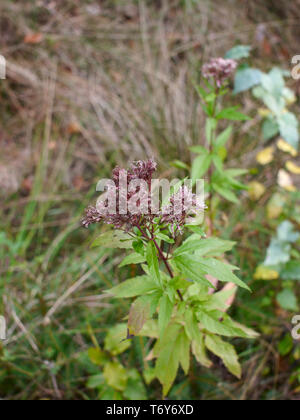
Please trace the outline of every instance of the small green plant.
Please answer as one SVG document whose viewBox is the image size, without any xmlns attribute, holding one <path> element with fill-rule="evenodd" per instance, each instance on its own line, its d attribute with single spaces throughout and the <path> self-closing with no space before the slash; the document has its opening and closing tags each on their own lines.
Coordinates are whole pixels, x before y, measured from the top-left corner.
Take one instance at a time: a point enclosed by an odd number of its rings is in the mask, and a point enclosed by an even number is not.
<svg viewBox="0 0 300 420">
<path fill-rule="evenodd" d="M 190 222 L 195 213 L 195 203 L 198 199 L 187 186 L 182 186 L 183 181 L 178 183 L 168 197 L 160 201 L 158 210 L 155 214 L 141 205 L 132 212 L 128 208 L 126 213 L 120 210 L 120 199 L 124 198 L 120 177 L 126 176 L 127 183 L 126 198 L 129 202 L 138 193 L 137 202 L 146 196 L 139 186 L 134 192 L 130 186 L 130 182 L 143 181 L 150 186 L 156 166 L 154 160 L 134 162 L 128 171 L 118 168 L 113 171 L 112 179 L 116 187 L 116 196 L 110 188 L 100 206 L 88 208 L 82 224 L 87 228 L 90 224 L 103 222 L 114 226 L 114 229 L 104 233 L 98 237 L 92 246 L 118 248 L 131 250 L 120 265 L 122 267 L 133 264 L 141 264 L 141 275 L 127 280 L 107 291 L 118 299 L 135 299 L 131 306 L 128 319 L 127 340 L 139 336 L 150 337 L 155 343 L 147 359 L 157 359 L 149 374 L 152 379 L 158 378 L 163 386 L 163 395 L 167 395 L 176 377 L 179 366 L 188 374 L 190 363 L 190 351 L 198 362 L 208 368 L 212 365 L 206 353 L 207 349 L 221 358 L 229 371 L 237 377 L 241 377 L 241 368 L 235 348 L 221 337 L 235 337 L 254 338 L 257 334 L 250 329 L 235 322 L 226 312 L 235 289 L 231 288 L 217 291 L 212 279 L 249 289 L 233 272 L 238 268 L 222 261 L 222 255 L 234 246 L 233 242 L 211 237 L 204 238 L 202 229 Z M 113 197 L 117 199 L 116 212 L 110 213 L 109 202 Z M 190 230 L 190 235 L 180 244 L 178 238 Z M 145 201 L 149 204 L 151 197 L 151 186 Z M 181 204 L 179 212 L 177 206 Z"/>
</svg>

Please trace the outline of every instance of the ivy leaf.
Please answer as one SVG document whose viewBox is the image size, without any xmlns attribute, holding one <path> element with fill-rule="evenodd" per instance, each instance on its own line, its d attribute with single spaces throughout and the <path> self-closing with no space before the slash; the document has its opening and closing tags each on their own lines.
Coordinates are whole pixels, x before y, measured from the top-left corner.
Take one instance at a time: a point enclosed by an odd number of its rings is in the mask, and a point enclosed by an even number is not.
<svg viewBox="0 0 300 420">
<path fill-rule="evenodd" d="M 153 242 L 152 241 L 148 243 L 147 248 L 147 253 L 146 257 L 147 259 L 147 263 L 149 267 L 150 272 L 158 284 L 160 284 L 160 278 L 159 263 L 157 255 L 157 251 Z"/>
<path fill-rule="evenodd" d="M 229 371 L 235 376 L 240 379 L 242 374 L 241 366 L 238 360 L 237 354 L 234 348 L 230 343 L 224 342 L 221 338 L 217 336 L 207 335 L 205 341 L 206 346 L 209 350 L 220 358 L 221 358 L 224 364 Z"/>
<path fill-rule="evenodd" d="M 289 261 L 285 266 L 281 272 L 281 275 L 282 279 L 287 280 L 299 280 L 300 282 L 300 262 L 298 261 Z"/>
<path fill-rule="evenodd" d="M 285 289 L 277 295 L 277 301 L 281 307 L 282 308 L 289 311 L 296 311 L 300 308 L 299 307 L 295 293 L 290 289 Z"/>
<path fill-rule="evenodd" d="M 102 234 L 92 243 L 91 248 L 101 247 L 115 249 L 113 248 L 130 249 L 132 248 L 132 239 L 127 233 L 119 231 L 110 231 Z"/>
<path fill-rule="evenodd" d="M 128 324 L 129 334 L 132 335 L 137 335 L 142 329 L 147 320 L 150 318 L 150 303 L 146 296 L 142 296 L 138 298 L 137 298 L 133 304 L 132 303 L 131 308 L 129 314 Z"/>
<path fill-rule="evenodd" d="M 165 329 L 169 323 L 170 321 L 173 309 L 173 304 L 167 294 L 165 294 L 161 297 L 160 302 L 158 318 L 159 334 L 162 335 Z"/>
<path fill-rule="evenodd" d="M 266 266 L 277 266 L 277 265 L 286 263 L 290 260 L 291 246 L 289 243 L 283 242 L 277 239 L 278 238 L 273 238 L 269 247 L 267 251 L 267 255 L 264 264 Z"/>
<path fill-rule="evenodd" d="M 294 226 L 291 222 L 287 221 L 283 221 L 279 226 L 277 230 L 278 241 L 279 240 L 285 242 L 295 243 L 300 237 L 300 234 L 294 230 Z"/>
<path fill-rule="evenodd" d="M 288 142 L 293 148 L 297 149 L 298 147 L 299 140 L 298 121 L 294 114 L 290 113 L 291 112 L 286 112 L 278 117 L 278 121 L 280 133 L 284 140 Z"/>
<path fill-rule="evenodd" d="M 234 87 L 234 94 L 237 94 L 245 91 L 252 88 L 257 85 L 261 83 L 262 72 L 260 70 L 253 68 L 245 68 L 237 71 L 235 76 Z"/>
<path fill-rule="evenodd" d="M 250 288 L 231 271 L 237 268 L 235 267 L 224 263 L 220 261 L 213 258 L 197 258 L 195 263 L 199 264 L 199 268 L 206 273 L 216 278 L 222 282 L 231 282 L 241 287 L 250 291 Z"/>
<path fill-rule="evenodd" d="M 174 251 L 173 255 L 176 256 L 183 255 L 181 254 L 196 252 L 198 256 L 216 256 L 221 255 L 226 252 L 231 250 L 235 244 L 235 242 L 223 240 L 216 238 L 207 238 L 209 239 L 193 240 L 188 240 L 184 242 L 181 246 Z"/>
<path fill-rule="evenodd" d="M 138 264 L 142 263 L 146 261 L 146 259 L 143 255 L 136 253 L 132 253 L 124 258 L 124 259 L 119 266 L 119 268 L 121 268 L 128 265 L 134 264 Z"/>
<path fill-rule="evenodd" d="M 225 58 L 228 59 L 238 60 L 243 58 L 247 58 L 250 56 L 250 52 L 252 48 L 251 46 L 243 45 L 237 45 L 231 49 L 226 53 Z"/>
</svg>

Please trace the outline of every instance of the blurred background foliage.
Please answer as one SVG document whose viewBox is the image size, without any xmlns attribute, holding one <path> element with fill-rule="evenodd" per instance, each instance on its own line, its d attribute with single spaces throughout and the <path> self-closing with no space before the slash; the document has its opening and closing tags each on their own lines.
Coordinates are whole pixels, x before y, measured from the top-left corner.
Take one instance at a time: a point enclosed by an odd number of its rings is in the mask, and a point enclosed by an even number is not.
<svg viewBox="0 0 300 420">
<path fill-rule="evenodd" d="M 235 45 L 251 46 L 251 54 L 243 59 L 239 72 L 255 68 L 267 75 L 275 66 L 291 72 L 291 57 L 299 53 L 299 2 L 220 0 L 105 0 L 101 1 L 51 0 L 12 1 L 2 0 L 0 7 L 0 53 L 7 58 L 7 79 L 0 81 L 1 106 L 0 145 L 0 274 L 1 314 L 5 315 L 8 325 L 8 339 L 0 344 L 0 397 L 6 399 L 155 399 L 161 396 L 159 383 L 152 379 L 146 356 L 152 343 L 140 338 L 120 344 L 127 326 L 117 323 L 128 313 L 128 303 L 113 300 L 102 294 L 104 290 L 135 274 L 136 268 L 117 268 L 123 256 L 104 249 L 89 250 L 89 245 L 99 228 L 89 233 L 78 225 L 84 207 L 95 198 L 95 187 L 98 180 L 108 175 L 115 164 L 127 165 L 130 160 L 154 156 L 159 164 L 161 176 L 170 177 L 184 174 L 184 167 L 174 161 L 179 160 L 190 166 L 192 155 L 188 147 L 205 143 L 204 117 L 194 85 L 200 78 L 202 63 L 212 57 L 223 56 Z M 252 74 L 255 84 L 240 88 L 245 74 L 240 73 L 231 105 L 242 104 L 242 111 L 254 118 L 236 127 L 230 140 L 230 152 L 226 158 L 229 167 L 242 167 L 249 170 L 246 180 L 250 191 L 241 193 L 239 204 L 222 204 L 213 227 L 219 237 L 236 240 L 237 246 L 230 258 L 232 263 L 241 267 L 241 276 L 253 290 L 252 295 L 240 290 L 232 310 L 235 319 L 259 331 L 262 335 L 255 341 L 235 340 L 243 366 L 243 379 L 238 381 L 228 374 L 219 359 L 215 357 L 213 368 L 206 369 L 193 364 L 188 378 L 179 375 L 169 397 L 175 399 L 300 399 L 300 344 L 291 338 L 291 318 L 299 311 L 300 249 L 299 245 L 300 199 L 299 156 L 288 140 L 290 132 L 276 130 L 276 117 L 270 103 L 264 103 L 265 93 L 259 90 L 257 74 Z M 284 79 L 291 95 L 282 94 L 287 102 L 283 106 L 297 116 L 299 112 L 299 84 L 288 75 Z"/>
</svg>

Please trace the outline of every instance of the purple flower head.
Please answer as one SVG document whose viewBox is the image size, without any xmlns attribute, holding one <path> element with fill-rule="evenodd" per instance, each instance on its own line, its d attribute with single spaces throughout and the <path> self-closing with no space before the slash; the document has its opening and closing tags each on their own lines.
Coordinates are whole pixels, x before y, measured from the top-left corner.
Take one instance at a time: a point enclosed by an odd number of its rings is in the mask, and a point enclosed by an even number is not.
<svg viewBox="0 0 300 420">
<path fill-rule="evenodd" d="M 220 57 L 220 58 L 211 59 L 210 61 L 203 66 L 202 71 L 203 76 L 207 79 L 212 78 L 216 81 L 217 86 L 220 88 L 226 79 L 227 79 L 232 75 L 235 70 L 237 66 L 237 61 L 230 59 L 225 59 Z"/>
</svg>

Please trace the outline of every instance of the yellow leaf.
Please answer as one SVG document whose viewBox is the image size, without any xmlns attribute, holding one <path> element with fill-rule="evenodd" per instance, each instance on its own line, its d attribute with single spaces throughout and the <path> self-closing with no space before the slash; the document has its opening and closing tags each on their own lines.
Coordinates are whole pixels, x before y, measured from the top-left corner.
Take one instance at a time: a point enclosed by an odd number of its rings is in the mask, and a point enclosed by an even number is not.
<svg viewBox="0 0 300 420">
<path fill-rule="evenodd" d="M 271 113 L 270 110 L 269 110 L 266 108 L 259 108 L 258 110 L 258 114 L 262 117 L 266 117 Z"/>
<path fill-rule="evenodd" d="M 297 150 L 288 143 L 283 139 L 279 139 L 277 143 L 277 147 L 282 151 L 290 154 L 294 157 L 296 157 L 298 154 Z"/>
<path fill-rule="evenodd" d="M 283 169 L 281 169 L 278 174 L 278 185 L 288 191 L 293 192 L 297 190 L 293 183 L 292 179 L 288 172 L 287 172 Z"/>
<path fill-rule="evenodd" d="M 274 194 L 270 200 L 267 205 L 267 215 L 268 219 L 272 219 L 270 220 L 276 219 L 280 216 L 283 210 L 283 208 L 285 204 L 285 199 L 281 194 L 277 193 L 275 194 Z"/>
<path fill-rule="evenodd" d="M 249 187 L 250 187 L 249 191 L 249 195 L 252 201 L 258 201 L 264 194 L 266 190 L 266 189 L 263 184 L 254 181 L 254 182 L 249 183 Z"/>
<path fill-rule="evenodd" d="M 267 267 L 261 266 L 259 266 L 256 270 L 254 277 L 255 280 L 275 280 L 279 278 L 279 273 L 275 270 Z"/>
<path fill-rule="evenodd" d="M 264 149 L 259 153 L 257 154 L 256 158 L 257 162 L 261 164 L 262 165 L 266 165 L 272 162 L 274 158 L 274 149 L 273 147 L 269 147 Z"/>
<path fill-rule="evenodd" d="M 300 167 L 293 162 L 292 161 L 288 161 L 286 164 L 286 167 L 288 171 L 294 174 L 299 175 L 300 175 Z"/>
</svg>

